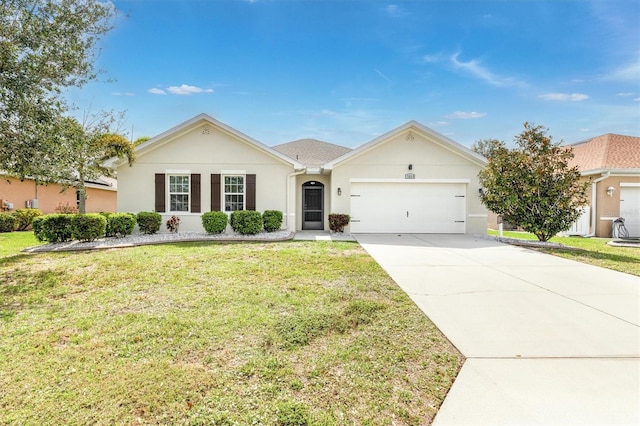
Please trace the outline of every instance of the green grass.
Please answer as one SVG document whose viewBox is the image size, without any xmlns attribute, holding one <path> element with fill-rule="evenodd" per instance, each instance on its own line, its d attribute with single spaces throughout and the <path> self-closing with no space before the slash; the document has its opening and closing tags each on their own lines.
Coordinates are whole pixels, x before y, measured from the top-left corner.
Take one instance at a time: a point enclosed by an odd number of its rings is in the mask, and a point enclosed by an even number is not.
<svg viewBox="0 0 640 426">
<path fill-rule="evenodd" d="M 550 248 L 535 248 L 538 250 L 558 256 L 597 266 L 603 267 L 630 274 L 640 276 L 640 247 L 619 247 L 611 246 L 607 244 L 612 239 L 602 238 L 566 237 L 554 237 L 549 241 L 561 244 L 565 246 L 574 248 L 577 250 L 569 250 Z M 528 240 L 538 240 L 533 234 L 523 232 L 503 231 L 504 237 Z M 488 230 L 489 235 L 498 235 L 498 231 Z"/>
<path fill-rule="evenodd" d="M 4 259 L 14 256 L 20 256 L 20 250 L 29 247 L 36 246 L 41 244 L 34 236 L 32 231 L 21 232 L 0 233 L 0 262 Z"/>
<path fill-rule="evenodd" d="M 231 425 L 235 424 L 316 425 L 429 425 L 462 364 L 462 357 L 378 265 L 356 243 L 304 242 L 237 244 L 183 243 L 101 251 L 20 255 L 15 250 L 35 243 L 23 235 L 14 233 L 3 238 L 0 283 L 0 424 L 140 424 Z"/>
</svg>

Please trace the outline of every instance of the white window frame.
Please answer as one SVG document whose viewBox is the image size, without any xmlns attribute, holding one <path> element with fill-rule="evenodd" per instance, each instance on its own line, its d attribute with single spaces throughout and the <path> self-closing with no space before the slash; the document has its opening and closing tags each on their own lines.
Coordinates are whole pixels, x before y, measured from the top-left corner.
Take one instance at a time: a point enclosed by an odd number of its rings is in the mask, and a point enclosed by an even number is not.
<svg viewBox="0 0 640 426">
<path fill-rule="evenodd" d="M 168 174 L 167 184 L 167 188 L 168 212 L 185 213 L 190 213 L 191 195 L 191 179 L 190 174 L 175 173 L 173 174 Z M 172 191 L 172 179 L 177 177 L 186 178 L 187 180 L 187 191 Z M 172 195 L 181 196 L 186 196 L 186 210 L 173 210 Z M 184 181 L 183 183 L 180 185 L 184 185 Z"/>
<path fill-rule="evenodd" d="M 246 174 L 227 174 L 222 176 L 222 192 L 221 190 L 223 211 L 228 213 L 232 213 L 233 211 L 246 210 Z M 227 195 L 232 196 L 242 196 L 242 208 L 234 210 L 232 209 L 227 209 Z M 227 184 L 227 178 L 242 178 L 242 192 L 227 192 L 227 185 L 238 185 L 238 183 L 231 183 Z M 237 204 L 237 201 L 233 202 Z"/>
</svg>

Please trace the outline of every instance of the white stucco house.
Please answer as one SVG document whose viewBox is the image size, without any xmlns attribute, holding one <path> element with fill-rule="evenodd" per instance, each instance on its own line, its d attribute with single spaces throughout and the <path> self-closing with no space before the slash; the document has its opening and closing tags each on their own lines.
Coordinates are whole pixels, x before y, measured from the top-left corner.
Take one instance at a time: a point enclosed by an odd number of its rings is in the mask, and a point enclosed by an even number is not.
<svg viewBox="0 0 640 426">
<path fill-rule="evenodd" d="M 486 234 L 487 212 L 479 199 L 478 173 L 486 164 L 486 159 L 463 146 L 415 121 L 411 121 L 355 149 L 348 148 L 310 139 L 305 139 L 273 147 L 269 147 L 206 114 L 200 114 L 137 146 L 137 159 L 132 167 L 116 159 L 109 160 L 106 164 L 118 171 L 118 212 L 158 211 L 166 219 L 173 215 L 181 217 L 181 231 L 203 231 L 200 215 L 206 211 L 263 210 L 281 210 L 284 216 L 283 228 L 293 231 L 310 229 L 328 230 L 328 214 L 333 213 L 350 214 L 351 222 L 344 232 L 359 233 L 441 233 Z"/>
</svg>

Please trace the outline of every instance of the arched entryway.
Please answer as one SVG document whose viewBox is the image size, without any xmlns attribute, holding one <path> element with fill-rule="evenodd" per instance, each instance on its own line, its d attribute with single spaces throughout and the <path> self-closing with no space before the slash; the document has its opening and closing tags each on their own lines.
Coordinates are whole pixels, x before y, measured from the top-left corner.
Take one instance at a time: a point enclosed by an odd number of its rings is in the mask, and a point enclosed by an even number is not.
<svg viewBox="0 0 640 426">
<path fill-rule="evenodd" d="M 324 186 L 322 183 L 315 181 L 310 181 L 302 184 L 302 230 L 324 230 Z"/>
</svg>

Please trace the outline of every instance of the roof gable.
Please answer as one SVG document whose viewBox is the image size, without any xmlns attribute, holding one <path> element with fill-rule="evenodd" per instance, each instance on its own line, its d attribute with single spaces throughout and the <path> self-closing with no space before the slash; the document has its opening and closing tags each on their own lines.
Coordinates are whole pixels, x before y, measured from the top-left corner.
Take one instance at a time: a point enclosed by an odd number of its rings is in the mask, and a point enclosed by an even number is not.
<svg viewBox="0 0 640 426">
<path fill-rule="evenodd" d="M 593 170 L 619 169 L 640 169 L 640 137 L 627 136 L 609 133 L 569 145 L 572 149 L 574 157 L 570 162 L 570 166 L 577 166 L 581 172 Z"/>
<path fill-rule="evenodd" d="M 487 162 L 486 158 L 481 155 L 435 131 L 415 121 L 410 121 L 406 123 L 339 157 L 325 164 L 324 169 L 331 169 L 339 165 L 350 161 L 392 140 L 401 134 L 406 133 L 408 138 L 413 138 L 412 131 L 424 137 L 427 141 L 435 144 L 453 153 L 466 159 L 471 162 L 480 166 L 485 166 Z"/>
<path fill-rule="evenodd" d="M 304 167 L 301 163 L 296 161 L 235 129 L 225 124 L 206 114 L 202 113 L 152 138 L 136 147 L 136 155 L 138 159 L 155 150 L 178 139 L 184 135 L 203 125 L 209 125 L 238 141 L 269 155 L 297 169 L 303 169 Z M 122 165 L 126 162 L 115 157 L 104 162 L 105 166 L 115 168 Z M 206 127 L 203 131 L 207 131 Z"/>
</svg>

